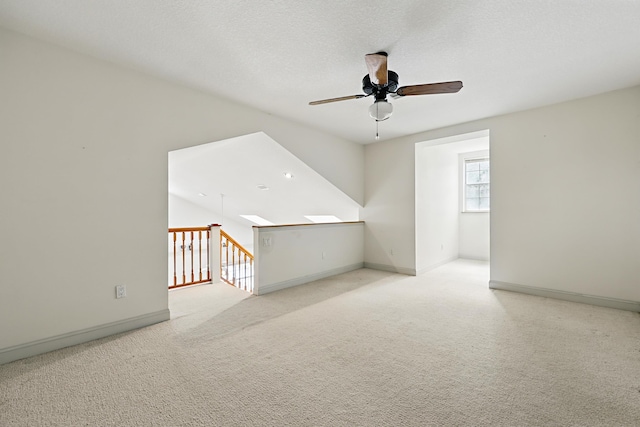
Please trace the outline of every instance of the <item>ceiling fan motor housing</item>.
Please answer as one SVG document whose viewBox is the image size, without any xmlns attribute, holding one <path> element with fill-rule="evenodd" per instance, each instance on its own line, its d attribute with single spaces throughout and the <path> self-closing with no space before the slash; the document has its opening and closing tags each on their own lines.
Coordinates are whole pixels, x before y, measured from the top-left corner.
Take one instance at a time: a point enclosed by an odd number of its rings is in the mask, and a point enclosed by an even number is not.
<svg viewBox="0 0 640 427">
<path fill-rule="evenodd" d="M 380 93 L 393 93 L 397 90 L 399 79 L 398 74 L 393 71 L 388 70 L 388 81 L 387 85 L 383 86 L 375 85 L 371 83 L 370 75 L 365 75 L 362 81 L 362 87 L 363 91 L 366 95 L 370 95 L 374 94 L 377 95 Z"/>
</svg>

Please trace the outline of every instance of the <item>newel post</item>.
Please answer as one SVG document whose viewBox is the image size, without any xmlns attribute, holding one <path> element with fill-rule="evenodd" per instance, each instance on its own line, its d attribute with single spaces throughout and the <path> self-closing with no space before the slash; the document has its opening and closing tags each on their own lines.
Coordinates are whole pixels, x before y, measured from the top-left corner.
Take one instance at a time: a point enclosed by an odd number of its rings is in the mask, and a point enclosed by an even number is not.
<svg viewBox="0 0 640 427">
<path fill-rule="evenodd" d="M 211 274 L 211 283 L 217 283 L 221 282 L 220 273 L 221 269 L 220 262 L 220 231 L 221 225 L 217 224 L 213 224 L 208 227 L 210 227 L 209 240 L 209 263 Z"/>
</svg>

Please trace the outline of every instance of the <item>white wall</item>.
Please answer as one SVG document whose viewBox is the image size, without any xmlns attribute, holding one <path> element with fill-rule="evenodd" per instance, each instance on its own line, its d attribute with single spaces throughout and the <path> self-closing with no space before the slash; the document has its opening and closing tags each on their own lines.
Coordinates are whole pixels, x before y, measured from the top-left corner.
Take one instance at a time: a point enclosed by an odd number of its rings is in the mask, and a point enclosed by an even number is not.
<svg viewBox="0 0 640 427">
<path fill-rule="evenodd" d="M 250 108 L 139 73 L 0 29 L 0 131 L 3 135 L 0 156 L 0 236 L 0 276 L 3 284 L 0 306 L 0 350 L 9 360 L 16 348 L 25 348 L 34 342 L 151 315 L 167 316 L 166 259 L 168 151 L 259 131 L 269 135 L 358 202 L 363 200 L 363 147 Z M 115 300 L 114 286 L 126 283 L 127 298 Z"/>
<path fill-rule="evenodd" d="M 186 200 L 176 195 L 169 193 L 168 198 L 168 220 L 169 228 L 188 227 L 205 226 L 216 223 L 219 225 L 222 219 L 219 213 L 210 211 Z"/>
<path fill-rule="evenodd" d="M 416 266 L 418 274 L 433 268 L 444 263 L 458 258 L 459 224 L 459 180 L 458 153 L 448 144 L 430 146 L 423 144 L 416 144 Z"/>
<path fill-rule="evenodd" d="M 371 249 L 366 250 L 365 261 L 382 259 L 382 247 L 403 244 L 403 264 L 410 268 L 415 231 L 410 224 L 414 201 L 394 193 L 398 189 L 412 187 L 413 176 L 406 171 L 414 161 L 414 150 L 406 148 L 422 141 L 491 129 L 491 149 L 492 204 L 491 213 L 491 280 L 495 282 L 636 302 L 640 301 L 640 165 L 640 86 L 542 108 L 467 123 L 365 147 L 367 181 L 365 191 L 365 221 L 369 215 L 376 221 L 366 223 Z M 386 167 L 391 185 L 382 177 L 376 178 L 376 168 Z M 395 217 L 404 225 L 388 234 Z"/>
<path fill-rule="evenodd" d="M 364 225 L 361 221 L 349 223 L 315 224 L 280 226 L 254 227 L 255 262 L 254 267 L 255 280 L 254 287 L 254 294 L 262 294 L 306 283 L 333 275 L 360 268 L 364 265 Z"/>
<path fill-rule="evenodd" d="M 415 149 L 413 141 L 391 140 L 365 146 L 365 200 L 360 218 L 365 221 L 365 263 L 367 267 L 409 274 L 416 274 L 415 229 Z"/>
<path fill-rule="evenodd" d="M 640 86 L 518 114 L 497 120 L 498 134 L 492 133 L 492 262 L 492 280 L 509 283 L 640 302 L 640 135 Z"/>
<path fill-rule="evenodd" d="M 253 252 L 253 234 L 252 225 L 242 223 L 234 221 L 227 217 L 221 218 L 220 213 L 211 211 L 173 194 L 169 193 L 169 208 L 168 212 L 169 228 L 178 227 L 183 227 L 206 226 L 214 223 L 223 225 L 223 230 L 250 252 Z"/>
<path fill-rule="evenodd" d="M 490 257 L 490 213 L 486 212 L 461 213 L 459 215 L 459 249 L 458 256 L 461 258 L 485 261 L 489 261 Z"/>
</svg>

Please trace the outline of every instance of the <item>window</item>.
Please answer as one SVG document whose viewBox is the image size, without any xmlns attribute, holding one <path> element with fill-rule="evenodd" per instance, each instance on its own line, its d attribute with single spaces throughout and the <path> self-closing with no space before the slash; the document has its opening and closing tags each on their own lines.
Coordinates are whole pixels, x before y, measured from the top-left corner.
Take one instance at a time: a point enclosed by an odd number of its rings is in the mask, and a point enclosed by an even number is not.
<svg viewBox="0 0 640 427">
<path fill-rule="evenodd" d="M 490 208 L 490 163 L 488 158 L 476 158 L 474 159 L 468 159 L 464 160 L 464 179 L 463 212 L 488 212 Z"/>
<path fill-rule="evenodd" d="M 275 225 L 275 224 L 257 215 L 239 215 L 242 217 L 258 225 L 265 226 Z"/>
<path fill-rule="evenodd" d="M 305 215 L 305 219 L 306 218 L 314 223 L 330 223 L 341 222 L 343 221 L 333 215 Z"/>
</svg>

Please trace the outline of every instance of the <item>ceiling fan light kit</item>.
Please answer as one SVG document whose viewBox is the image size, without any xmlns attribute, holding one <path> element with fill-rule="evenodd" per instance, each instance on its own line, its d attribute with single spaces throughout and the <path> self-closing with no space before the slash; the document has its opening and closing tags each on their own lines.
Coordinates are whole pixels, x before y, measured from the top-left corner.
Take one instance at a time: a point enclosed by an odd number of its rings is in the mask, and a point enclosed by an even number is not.
<svg viewBox="0 0 640 427">
<path fill-rule="evenodd" d="M 387 59 L 388 55 L 385 51 L 365 55 L 365 62 L 369 72 L 362 80 L 362 87 L 364 94 L 354 95 L 309 102 L 309 105 L 317 105 L 371 96 L 375 96 L 375 101 L 369 108 L 369 115 L 378 122 L 388 119 L 393 111 L 393 107 L 387 100 L 387 95 L 391 95 L 395 98 L 407 96 L 452 93 L 458 92 L 463 86 L 461 81 L 444 82 L 398 87 L 399 78 L 397 73 L 387 69 Z"/>
<path fill-rule="evenodd" d="M 393 105 L 385 100 L 376 100 L 369 108 L 369 113 L 371 117 L 377 121 L 383 121 L 389 118 L 393 111 Z"/>
</svg>

